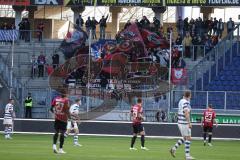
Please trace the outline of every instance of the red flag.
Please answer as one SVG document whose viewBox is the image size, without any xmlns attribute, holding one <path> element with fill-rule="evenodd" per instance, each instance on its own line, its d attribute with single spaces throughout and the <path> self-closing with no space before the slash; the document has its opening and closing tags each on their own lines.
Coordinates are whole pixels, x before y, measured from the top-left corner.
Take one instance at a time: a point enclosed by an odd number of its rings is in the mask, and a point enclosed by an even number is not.
<svg viewBox="0 0 240 160">
<path fill-rule="evenodd" d="M 161 49 L 165 49 L 169 48 L 169 42 L 166 40 L 160 37 L 160 36 L 153 32 L 149 31 L 145 29 L 142 29 L 141 31 L 141 35 L 147 48 L 155 48 L 160 47 Z"/>
<path fill-rule="evenodd" d="M 187 83 L 187 70 L 184 68 L 172 68 L 171 71 L 171 79 L 173 84 L 176 85 L 186 85 Z"/>
<path fill-rule="evenodd" d="M 119 74 L 123 71 L 124 67 L 125 66 L 127 62 L 127 58 L 124 54 L 120 53 L 116 53 L 114 54 L 110 54 L 104 57 L 102 71 L 106 72 L 113 75 L 117 75 Z"/>
<path fill-rule="evenodd" d="M 131 40 L 137 42 L 141 42 L 141 43 L 144 48 L 145 55 L 147 53 L 146 50 L 144 42 L 140 32 L 136 23 L 132 23 L 132 24 L 125 29 L 125 30 L 120 33 L 120 36 L 125 40 Z"/>
</svg>

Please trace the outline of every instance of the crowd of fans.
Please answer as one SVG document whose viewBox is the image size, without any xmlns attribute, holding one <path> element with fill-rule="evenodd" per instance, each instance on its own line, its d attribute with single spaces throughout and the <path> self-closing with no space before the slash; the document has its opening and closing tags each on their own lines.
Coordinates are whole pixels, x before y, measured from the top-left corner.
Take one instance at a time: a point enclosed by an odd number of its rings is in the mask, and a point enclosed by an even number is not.
<svg viewBox="0 0 240 160">
<path fill-rule="evenodd" d="M 108 15 L 105 17 L 106 16 L 102 16 L 102 18 L 98 21 L 94 18 L 96 17 L 92 17 L 92 20 L 89 16 L 85 23 L 81 16 L 80 14 L 76 21 L 77 26 L 81 28 L 85 25 L 86 31 L 89 37 L 90 33 L 91 30 L 91 35 L 92 39 L 97 39 L 96 32 L 96 26 L 99 25 L 100 31 L 100 39 L 105 39 L 105 31 L 106 31 Z"/>
</svg>

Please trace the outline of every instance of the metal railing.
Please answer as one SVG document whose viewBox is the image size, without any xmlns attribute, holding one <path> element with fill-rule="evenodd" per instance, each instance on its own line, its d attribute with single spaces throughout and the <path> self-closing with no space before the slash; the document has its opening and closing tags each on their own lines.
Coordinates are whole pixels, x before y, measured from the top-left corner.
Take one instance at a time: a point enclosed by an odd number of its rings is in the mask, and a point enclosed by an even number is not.
<svg viewBox="0 0 240 160">
<path fill-rule="evenodd" d="M 44 32 L 40 30 L 15 30 L 10 29 L 6 30 L 0 30 L 0 32 L 4 32 L 0 34 L 0 44 L 3 45 L 11 44 L 13 40 L 18 44 L 19 43 L 23 41 L 27 43 L 42 43 L 42 42 L 44 38 Z M 39 38 L 40 37 L 42 38 Z"/>
<path fill-rule="evenodd" d="M 10 67 L 1 55 L 0 56 L 0 72 L 1 78 L 7 88 L 7 89 L 11 89 L 12 92 L 12 95 L 15 100 L 17 100 L 16 103 L 16 112 L 18 116 L 22 111 L 22 106 L 21 108 L 23 101 L 22 103 L 22 99 L 24 91 L 24 86 L 16 77 L 14 73 L 13 75 L 12 84 L 12 88 L 11 88 L 10 81 L 11 81 L 10 78 L 11 71 Z"/>
<path fill-rule="evenodd" d="M 192 60 L 196 60 L 199 55 L 202 57 L 205 57 L 208 52 L 208 50 L 207 50 L 205 45 L 192 45 L 190 46 L 191 58 Z M 174 45 L 173 47 L 179 48 L 178 49 L 178 50 L 180 53 L 182 58 L 185 57 L 184 52 L 185 54 L 185 49 L 184 45 Z"/>
<path fill-rule="evenodd" d="M 235 114 L 240 113 L 240 101 L 239 96 L 240 98 L 240 92 L 228 91 L 192 91 L 191 105 L 193 110 L 193 111 L 198 112 L 196 111 L 201 111 L 206 108 L 209 104 L 212 104 L 214 108 L 215 109 L 219 111 L 217 112 L 230 113 Z M 171 103 L 172 108 L 170 109 L 177 109 L 179 100 L 181 99 L 184 91 L 180 90 L 173 90 L 171 99 L 172 105 Z"/>
</svg>

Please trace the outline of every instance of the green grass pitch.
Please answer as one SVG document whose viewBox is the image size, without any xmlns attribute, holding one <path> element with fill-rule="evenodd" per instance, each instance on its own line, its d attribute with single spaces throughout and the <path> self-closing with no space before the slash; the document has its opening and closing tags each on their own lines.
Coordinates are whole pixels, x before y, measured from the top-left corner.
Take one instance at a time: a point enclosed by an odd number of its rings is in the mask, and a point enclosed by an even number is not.
<svg viewBox="0 0 240 160">
<path fill-rule="evenodd" d="M 181 146 L 177 152 L 176 158 L 172 158 L 169 153 L 169 149 L 177 140 L 154 139 L 146 138 L 146 146 L 151 150 L 147 151 L 140 150 L 140 139 L 137 139 L 136 144 L 137 151 L 130 151 L 129 148 L 130 138 L 110 137 L 79 136 L 79 142 L 84 146 L 80 147 L 73 147 L 73 137 L 71 136 L 68 137 L 65 142 L 64 149 L 68 154 L 62 155 L 54 154 L 52 150 L 52 135 L 26 135 L 14 134 L 12 140 L 5 140 L 3 135 L 0 133 L 0 160 L 175 160 L 184 160 L 184 146 Z M 202 141 L 193 141 L 191 148 L 191 153 L 196 159 L 201 160 L 240 160 L 240 141 L 213 141 L 213 147 L 203 146 Z"/>
</svg>

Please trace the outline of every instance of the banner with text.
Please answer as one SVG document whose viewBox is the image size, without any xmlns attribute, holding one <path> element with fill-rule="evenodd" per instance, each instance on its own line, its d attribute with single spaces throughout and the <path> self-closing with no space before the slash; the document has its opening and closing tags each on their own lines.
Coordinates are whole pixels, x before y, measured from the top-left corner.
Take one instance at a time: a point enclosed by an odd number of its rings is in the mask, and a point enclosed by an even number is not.
<svg viewBox="0 0 240 160">
<path fill-rule="evenodd" d="M 216 120 L 218 123 L 223 124 L 240 124 L 240 116 L 228 115 L 217 115 Z M 202 115 L 200 114 L 192 114 L 191 117 L 191 121 L 194 122 L 200 122 L 202 117 Z"/>
<path fill-rule="evenodd" d="M 98 6 L 162 6 L 162 0 L 64 0 L 64 5 L 67 6 L 72 6 L 76 5 L 81 6 L 92 6 L 96 3 L 94 2 L 97 1 L 96 4 Z"/>
<path fill-rule="evenodd" d="M 166 6 L 237 6 L 235 5 L 239 6 L 240 4 L 240 0 L 165 0 L 166 4 Z"/>
</svg>

